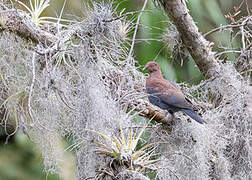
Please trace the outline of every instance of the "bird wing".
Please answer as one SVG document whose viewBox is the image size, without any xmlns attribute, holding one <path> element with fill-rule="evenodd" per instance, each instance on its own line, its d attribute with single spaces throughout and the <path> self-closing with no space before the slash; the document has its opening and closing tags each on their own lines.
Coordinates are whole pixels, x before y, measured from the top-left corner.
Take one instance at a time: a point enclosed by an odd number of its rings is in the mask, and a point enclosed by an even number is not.
<svg viewBox="0 0 252 180">
<path fill-rule="evenodd" d="M 183 95 L 172 90 L 171 90 L 167 93 L 165 93 L 161 94 L 160 98 L 162 102 L 163 102 L 169 105 L 173 105 L 172 106 L 184 109 L 192 109 L 192 105 L 187 101 L 186 100 L 184 96 Z"/>
<path fill-rule="evenodd" d="M 147 83 L 150 94 L 154 94 L 157 97 L 164 103 L 168 105 L 180 108 L 191 109 L 192 109 L 192 104 L 189 103 L 185 98 L 183 94 L 179 88 L 178 87 L 171 84 L 167 81 L 163 79 L 164 80 L 157 79 L 159 80 L 153 79 L 148 84 Z"/>
</svg>

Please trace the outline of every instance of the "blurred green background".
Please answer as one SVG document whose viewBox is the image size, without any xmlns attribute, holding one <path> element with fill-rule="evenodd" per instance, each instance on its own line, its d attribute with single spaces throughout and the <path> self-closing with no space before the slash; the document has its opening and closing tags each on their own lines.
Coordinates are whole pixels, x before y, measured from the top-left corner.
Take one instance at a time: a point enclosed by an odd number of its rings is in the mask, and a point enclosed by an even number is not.
<svg viewBox="0 0 252 180">
<path fill-rule="evenodd" d="M 137 36 L 137 42 L 135 46 L 134 53 L 136 59 L 140 65 L 145 65 L 148 61 L 157 60 L 160 65 L 165 78 L 177 82 L 186 82 L 192 84 L 198 83 L 203 79 L 191 58 L 187 53 L 183 53 L 183 47 L 179 48 L 175 47 L 173 50 L 167 47 L 173 42 L 164 38 L 164 34 L 170 26 L 162 12 L 149 1 L 146 10 L 150 11 L 143 13 Z M 0 180 L 36 180 L 43 179 L 54 180 L 61 179 L 56 175 L 48 175 L 43 172 L 43 163 L 41 153 L 28 139 L 25 135 L 18 133 L 9 139 L 6 145 L 6 136 L 2 127 L 0 125 Z M 200 30 L 203 34 L 218 26 L 230 23 L 230 21 L 223 16 L 231 12 L 232 12 L 234 7 L 238 7 L 243 0 L 189 0 L 188 5 L 190 12 L 198 26 Z M 74 0 L 67 0 L 63 15 L 63 17 L 67 19 L 75 17 L 85 17 L 85 13 L 86 9 L 84 5 L 88 1 Z M 140 10 L 143 4 L 143 0 L 116 0 L 114 6 L 119 4 L 118 11 L 126 10 L 124 12 Z M 226 46 L 230 47 L 230 35 L 226 32 L 221 33 L 215 33 L 207 37 L 207 39 L 215 43 L 214 49 L 219 51 L 218 45 Z M 51 6 L 47 8 L 43 15 L 57 17 L 60 13 L 64 0 L 51 0 Z M 237 19 L 247 14 L 247 10 L 245 4 L 240 7 L 241 12 L 237 17 Z M 232 61 L 236 59 L 234 55 L 227 55 L 228 59 Z M 237 41 L 232 48 L 240 47 L 239 41 Z M 137 15 L 127 19 L 132 19 L 136 22 Z M 252 1 L 248 0 L 249 5 L 251 10 L 252 5 Z M 27 4 L 28 4 L 28 1 L 21 1 Z M 17 7 L 23 9 L 19 4 Z M 178 51 L 178 49 L 182 51 L 182 53 Z M 130 34 L 132 37 L 133 31 Z"/>
</svg>

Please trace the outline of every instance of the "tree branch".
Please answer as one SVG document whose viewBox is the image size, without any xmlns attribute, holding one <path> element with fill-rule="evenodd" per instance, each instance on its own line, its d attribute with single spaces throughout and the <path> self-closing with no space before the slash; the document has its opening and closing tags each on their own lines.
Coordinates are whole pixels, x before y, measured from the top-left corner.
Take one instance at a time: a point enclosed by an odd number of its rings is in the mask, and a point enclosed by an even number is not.
<svg viewBox="0 0 252 180">
<path fill-rule="evenodd" d="M 43 30 L 39 27 L 33 23 L 31 21 L 28 15 L 24 12 L 20 10 L 14 9 L 7 9 L 4 5 L 0 4 L 0 21 L 1 19 L 0 26 L 0 30 L 8 29 L 9 30 L 16 33 L 25 38 L 28 38 L 36 42 L 36 43 L 40 42 L 49 45 L 57 41 L 58 40 L 54 34 L 53 36 L 53 34 Z"/>
<path fill-rule="evenodd" d="M 0 17 L 3 23 L 0 23 L 0 29 L 5 29 L 16 33 L 23 37 L 28 39 L 32 39 L 36 43 L 44 43 L 44 44 L 57 46 L 59 44 L 63 44 L 70 39 L 76 34 L 75 30 L 80 29 L 78 24 L 73 25 L 72 29 L 73 32 L 69 33 L 69 39 L 58 39 L 55 35 L 50 32 L 45 31 L 36 25 L 32 23 L 26 13 L 21 10 L 13 9 L 8 9 L 7 7 L 0 4 Z M 172 121 L 166 118 L 165 119 L 166 112 L 152 105 L 148 101 L 143 102 L 142 100 L 136 100 L 131 104 L 141 104 L 140 107 L 142 108 L 137 108 L 134 105 L 137 111 L 141 111 L 140 115 L 148 118 L 152 118 L 159 123 L 169 124 Z M 36 52 L 39 54 L 54 53 L 60 49 L 56 47 L 51 49 L 49 48 L 50 52 L 46 50 L 45 52 Z M 114 73 L 116 77 L 122 75 L 122 72 L 118 69 L 113 67 L 112 73 Z M 110 69 L 111 67 L 107 62 L 106 68 Z M 140 83 L 139 87 L 144 87 L 145 85 Z M 129 107 L 132 107 L 129 103 Z"/>
<path fill-rule="evenodd" d="M 183 41 L 198 67 L 203 75 L 207 78 L 214 77 L 218 74 L 218 70 L 220 66 L 214 56 L 214 52 L 212 52 L 212 46 L 213 44 L 207 41 L 202 35 L 199 31 L 199 30 L 189 13 L 189 11 L 186 6 L 186 4 L 184 0 L 158 0 L 158 1 L 163 7 L 166 12 L 170 15 L 180 34 Z"/>
</svg>

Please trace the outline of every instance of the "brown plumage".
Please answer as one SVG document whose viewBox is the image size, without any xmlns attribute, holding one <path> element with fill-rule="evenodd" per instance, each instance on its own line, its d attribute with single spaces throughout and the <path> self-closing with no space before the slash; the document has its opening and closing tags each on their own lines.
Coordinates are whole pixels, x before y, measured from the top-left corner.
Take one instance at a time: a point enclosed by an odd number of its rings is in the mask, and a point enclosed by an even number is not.
<svg viewBox="0 0 252 180">
<path fill-rule="evenodd" d="M 184 96 L 182 92 L 176 85 L 169 82 L 163 78 L 159 65 L 155 62 L 148 62 L 144 69 L 149 70 L 150 74 L 146 81 L 146 90 L 149 95 L 148 98 L 151 103 L 161 108 L 161 109 L 168 110 L 173 116 L 173 113 L 178 111 L 182 111 L 196 121 L 202 124 L 205 121 L 193 110 L 193 106 L 191 102 L 186 98 Z"/>
</svg>

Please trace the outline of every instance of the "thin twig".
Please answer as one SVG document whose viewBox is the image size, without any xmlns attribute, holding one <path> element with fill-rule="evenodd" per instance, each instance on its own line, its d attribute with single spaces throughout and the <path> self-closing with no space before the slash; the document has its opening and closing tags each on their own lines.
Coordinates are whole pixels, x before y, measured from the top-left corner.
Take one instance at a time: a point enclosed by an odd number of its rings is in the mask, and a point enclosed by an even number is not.
<svg viewBox="0 0 252 180">
<path fill-rule="evenodd" d="M 231 50 L 227 50 L 216 54 L 215 56 L 217 57 L 223 54 L 232 53 L 242 53 L 242 51 Z"/>
<path fill-rule="evenodd" d="M 244 23 L 240 24 L 232 25 L 226 25 L 218 27 L 208 32 L 203 35 L 205 37 L 209 35 L 218 31 L 221 31 L 226 29 L 239 27 L 244 26 Z"/>
<path fill-rule="evenodd" d="M 136 36 L 138 29 L 138 25 L 139 27 L 140 20 L 142 13 L 140 13 L 137 20 L 134 33 L 132 38 L 132 42 L 131 46 L 127 59 L 129 59 L 132 55 L 134 47 Z M 144 4 L 141 11 L 145 11 L 144 10 L 147 4 L 148 0 L 145 0 Z"/>
<path fill-rule="evenodd" d="M 245 51 L 247 51 L 252 47 L 252 43 L 251 43 L 246 47 Z"/>
<path fill-rule="evenodd" d="M 244 51 L 246 47 L 245 39 L 244 26 L 242 26 L 240 27 L 242 38 L 241 37 L 242 45 L 242 50 Z"/>
<path fill-rule="evenodd" d="M 94 177 L 89 177 L 85 178 L 85 180 L 94 179 L 96 178 Z"/>
<path fill-rule="evenodd" d="M 248 15 L 250 15 L 250 12 L 248 2 L 249 1 L 245 0 L 246 7 Z"/>
</svg>

